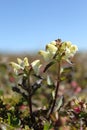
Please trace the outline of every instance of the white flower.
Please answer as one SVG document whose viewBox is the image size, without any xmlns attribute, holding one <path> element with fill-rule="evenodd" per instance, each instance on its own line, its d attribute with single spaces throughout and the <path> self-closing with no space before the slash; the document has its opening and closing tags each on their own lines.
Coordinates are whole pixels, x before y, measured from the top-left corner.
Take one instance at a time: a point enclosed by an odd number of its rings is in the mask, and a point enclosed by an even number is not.
<svg viewBox="0 0 87 130">
<path fill-rule="evenodd" d="M 40 60 L 36 60 L 31 63 L 32 68 L 36 74 L 37 76 L 39 74 L 39 70 L 42 65 L 41 66 Z"/>
</svg>

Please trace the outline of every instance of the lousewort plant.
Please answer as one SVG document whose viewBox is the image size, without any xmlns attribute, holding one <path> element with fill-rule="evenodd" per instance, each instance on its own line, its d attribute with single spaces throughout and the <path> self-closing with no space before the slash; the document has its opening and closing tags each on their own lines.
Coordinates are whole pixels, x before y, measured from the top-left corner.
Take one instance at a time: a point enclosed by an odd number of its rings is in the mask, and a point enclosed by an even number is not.
<svg viewBox="0 0 87 130">
<path fill-rule="evenodd" d="M 79 103 L 75 104 L 76 100 L 73 101 L 74 105 L 70 105 L 71 101 L 70 100 L 69 104 L 64 105 L 64 95 L 60 95 L 59 92 L 60 83 L 61 83 L 63 78 L 62 76 L 65 71 L 65 68 L 63 68 L 63 64 L 66 62 L 72 66 L 72 59 L 78 50 L 78 47 L 70 42 L 63 42 L 59 39 L 58 39 L 46 45 L 45 50 L 42 50 L 38 51 L 39 55 L 43 57 L 44 63 L 42 63 L 39 59 L 34 61 L 30 63 L 29 64 L 28 59 L 26 56 L 23 60 L 19 58 L 17 58 L 17 63 L 13 62 L 9 63 L 13 68 L 14 72 L 18 79 L 18 83 L 14 86 L 11 88 L 20 95 L 21 95 L 20 101 L 7 111 L 6 106 L 7 105 L 4 105 L 2 101 L 0 103 L 3 108 L 3 104 L 6 111 L 5 117 L 6 123 L 9 125 L 3 125 L 9 129 L 14 129 L 14 127 L 20 128 L 24 130 L 54 130 L 59 129 L 60 123 L 60 115 L 70 116 L 69 117 L 71 120 L 71 116 L 69 114 L 70 112 L 73 116 L 71 122 L 70 122 L 69 118 L 67 122 L 72 124 L 74 119 L 79 120 L 79 124 L 82 124 L 77 127 L 81 129 L 79 130 L 83 130 L 83 127 L 86 127 L 81 123 L 85 122 L 86 125 L 86 118 L 83 122 L 84 117 L 87 116 L 86 111 L 86 105 L 83 101 L 79 101 L 77 102 Z M 52 77 L 51 69 L 52 67 L 56 67 L 56 72 L 54 78 L 54 73 Z M 35 104 L 34 99 L 40 96 L 37 94 L 41 94 L 40 95 L 41 98 L 37 99 L 38 100 Z M 41 104 L 42 99 L 44 94 L 45 99 L 44 103 Z M 4 122 L 3 118 L 2 120 L 1 118 L 2 122 Z M 39 104 L 40 102 L 41 106 Z M 41 105 L 44 104 L 43 106 Z M 71 111 L 68 110 L 70 109 Z"/>
</svg>

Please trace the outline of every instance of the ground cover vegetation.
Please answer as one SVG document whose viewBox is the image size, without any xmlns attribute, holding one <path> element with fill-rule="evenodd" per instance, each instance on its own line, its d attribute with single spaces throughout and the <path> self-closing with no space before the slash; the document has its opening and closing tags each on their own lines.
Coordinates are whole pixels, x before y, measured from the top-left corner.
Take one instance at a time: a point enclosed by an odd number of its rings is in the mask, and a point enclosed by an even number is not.
<svg viewBox="0 0 87 130">
<path fill-rule="evenodd" d="M 86 97 L 87 89 L 87 69 L 86 65 L 87 65 L 86 53 L 82 53 L 84 54 L 78 52 L 78 47 L 70 42 L 69 41 L 65 41 L 63 42 L 59 39 L 56 40 L 51 42 L 46 45 L 45 50 L 40 50 L 37 55 L 31 55 L 33 56 L 25 55 L 27 56 L 22 55 L 10 56 L 1 56 L 0 59 L 0 115 L 0 129 L 3 130 L 86 130 L 87 128 L 87 101 Z"/>
</svg>

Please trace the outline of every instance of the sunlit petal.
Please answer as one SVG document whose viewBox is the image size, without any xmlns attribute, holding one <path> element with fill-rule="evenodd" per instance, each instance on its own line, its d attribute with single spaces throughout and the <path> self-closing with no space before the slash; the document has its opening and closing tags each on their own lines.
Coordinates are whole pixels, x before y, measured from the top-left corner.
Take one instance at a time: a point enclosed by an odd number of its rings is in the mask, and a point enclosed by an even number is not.
<svg viewBox="0 0 87 130">
<path fill-rule="evenodd" d="M 36 60 L 32 62 L 31 65 L 34 71 L 37 75 L 39 74 L 39 70 L 41 66 L 40 60 Z"/>
</svg>

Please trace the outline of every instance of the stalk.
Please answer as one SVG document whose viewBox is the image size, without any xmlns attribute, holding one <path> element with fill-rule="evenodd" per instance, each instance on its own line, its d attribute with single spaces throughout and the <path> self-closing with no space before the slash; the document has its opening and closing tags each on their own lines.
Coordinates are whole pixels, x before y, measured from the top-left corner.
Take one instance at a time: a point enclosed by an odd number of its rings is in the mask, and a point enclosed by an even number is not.
<svg viewBox="0 0 87 130">
<path fill-rule="evenodd" d="M 56 103 L 58 93 L 60 82 L 60 69 L 61 65 L 59 61 L 58 63 L 58 67 L 57 78 L 57 84 L 55 90 L 55 94 L 53 102 L 49 116 L 52 114 Z"/>
<path fill-rule="evenodd" d="M 32 102 L 31 95 L 31 91 L 30 78 L 30 74 L 28 77 L 28 102 L 30 113 L 31 118 L 32 116 Z"/>
</svg>

